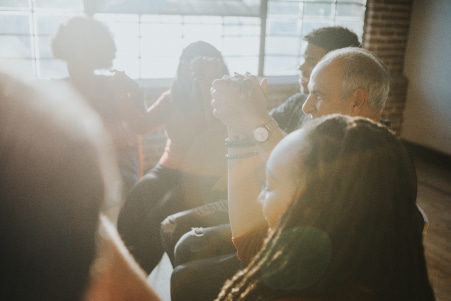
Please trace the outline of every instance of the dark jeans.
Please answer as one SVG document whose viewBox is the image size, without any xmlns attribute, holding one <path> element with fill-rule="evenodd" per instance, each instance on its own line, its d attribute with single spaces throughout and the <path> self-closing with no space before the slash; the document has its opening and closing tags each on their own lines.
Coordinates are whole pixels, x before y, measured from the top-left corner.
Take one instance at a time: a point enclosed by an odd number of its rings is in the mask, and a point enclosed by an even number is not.
<svg viewBox="0 0 451 301">
<path fill-rule="evenodd" d="M 242 263 L 237 258 L 234 253 L 197 260 L 180 265 L 175 268 L 171 276 L 171 301 L 202 301 L 215 300 L 219 293 L 225 281 L 230 278 L 238 271 L 242 268 Z"/>
<path fill-rule="evenodd" d="M 138 179 L 139 170 L 138 155 L 136 146 L 128 146 L 116 151 L 118 152 L 118 164 L 123 185 L 122 188 L 122 193 L 124 199 L 128 193 L 136 183 Z"/>
<path fill-rule="evenodd" d="M 160 236 L 160 223 L 169 215 L 205 204 L 225 196 L 225 191 L 213 191 L 212 187 L 219 178 L 213 177 L 205 177 L 183 173 L 177 170 L 170 169 L 163 166 L 157 165 L 137 182 L 128 195 L 126 201 L 119 214 L 118 221 L 118 231 L 132 255 L 146 272 L 150 273 L 159 262 L 164 252 Z"/>
<path fill-rule="evenodd" d="M 231 240 L 231 231 L 229 223 L 206 228 L 194 228 L 190 231 L 182 236 L 175 246 L 174 254 L 175 254 L 174 266 L 178 266 L 192 261 L 229 254 L 234 254 L 236 250 Z"/>
<path fill-rule="evenodd" d="M 189 248 L 195 248 L 190 243 L 189 236 L 195 232 L 189 230 L 196 229 L 199 233 L 202 227 L 210 227 L 228 223 L 228 211 L 227 200 L 223 199 L 215 202 L 209 203 L 205 205 L 171 215 L 164 220 L 161 225 L 161 235 L 163 246 L 173 265 L 177 265 L 179 263 L 174 262 L 174 251 L 176 244 L 183 235 L 188 232 L 186 242 L 183 246 L 189 246 Z M 183 262 L 193 260 L 192 255 L 188 255 L 187 252 L 182 251 L 180 256 L 183 256 Z M 213 240 L 209 242 L 202 241 L 201 245 L 207 247 L 213 245 Z M 230 230 L 228 230 L 228 234 L 226 238 L 229 242 L 231 237 Z M 211 255 L 205 254 L 204 258 L 214 255 Z"/>
<path fill-rule="evenodd" d="M 175 248 L 175 266 L 171 278 L 171 301 L 178 301 L 188 300 L 195 301 L 203 301 L 214 300 L 218 295 L 225 281 L 230 278 L 243 267 L 241 262 L 236 256 L 234 246 L 231 241 L 231 232 L 229 224 L 226 224 L 208 228 L 196 228 L 182 236 Z"/>
</svg>

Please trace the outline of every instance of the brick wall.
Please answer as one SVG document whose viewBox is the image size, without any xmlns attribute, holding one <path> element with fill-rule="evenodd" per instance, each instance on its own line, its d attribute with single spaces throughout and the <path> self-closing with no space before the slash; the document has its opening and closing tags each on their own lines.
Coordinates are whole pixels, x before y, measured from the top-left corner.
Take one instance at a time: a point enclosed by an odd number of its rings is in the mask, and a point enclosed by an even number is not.
<svg viewBox="0 0 451 301">
<path fill-rule="evenodd" d="M 389 97 L 383 113 L 383 118 L 391 121 L 391 127 L 399 136 L 402 125 L 402 119 L 405 106 L 408 79 L 403 75 L 404 63 L 404 58 L 410 24 L 410 18 L 413 0 L 368 0 L 366 12 L 363 39 L 363 47 L 373 52 L 383 60 L 389 69 L 391 77 L 391 84 Z"/>
</svg>

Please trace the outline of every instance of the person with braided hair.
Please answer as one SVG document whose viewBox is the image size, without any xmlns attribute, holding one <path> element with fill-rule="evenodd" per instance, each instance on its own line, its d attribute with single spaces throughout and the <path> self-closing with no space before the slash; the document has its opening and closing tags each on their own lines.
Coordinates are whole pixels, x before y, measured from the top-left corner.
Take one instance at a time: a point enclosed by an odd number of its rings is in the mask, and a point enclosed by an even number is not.
<svg viewBox="0 0 451 301">
<path fill-rule="evenodd" d="M 275 147 L 266 164 L 266 182 L 258 198 L 269 231 L 262 248 L 254 255 L 248 239 L 238 238 L 235 242 L 239 257 L 249 264 L 225 284 L 217 300 L 288 300 L 292 301 L 345 300 L 435 300 L 428 279 L 421 233 L 417 229 L 417 212 L 416 201 L 417 183 L 415 167 L 409 154 L 399 139 L 386 127 L 367 118 L 333 114 L 312 120 L 301 129 L 289 134 Z"/>
</svg>

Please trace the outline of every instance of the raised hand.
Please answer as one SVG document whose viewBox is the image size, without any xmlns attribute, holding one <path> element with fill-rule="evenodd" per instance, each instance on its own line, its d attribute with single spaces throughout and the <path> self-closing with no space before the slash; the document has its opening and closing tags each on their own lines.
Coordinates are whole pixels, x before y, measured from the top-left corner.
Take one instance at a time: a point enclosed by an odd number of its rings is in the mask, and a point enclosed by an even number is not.
<svg viewBox="0 0 451 301">
<path fill-rule="evenodd" d="M 236 134 L 245 135 L 249 135 L 255 127 L 264 123 L 269 119 L 267 107 L 265 88 L 266 88 L 266 78 L 261 81 L 255 76 L 247 73 L 243 75 L 237 74 L 231 77 L 225 77 L 213 81 L 211 90 L 213 113 L 215 117 L 219 119 L 231 130 Z"/>
<path fill-rule="evenodd" d="M 204 106 L 205 118 L 208 124 L 217 124 L 218 120 L 214 118 L 212 110 L 210 105 L 211 101 L 210 89 L 213 81 L 216 79 L 220 78 L 227 73 L 223 61 L 217 58 L 203 56 L 199 56 L 191 60 L 190 65 L 191 72 L 193 81 L 192 82 L 194 86 L 193 90 L 199 88 L 203 101 Z"/>
</svg>

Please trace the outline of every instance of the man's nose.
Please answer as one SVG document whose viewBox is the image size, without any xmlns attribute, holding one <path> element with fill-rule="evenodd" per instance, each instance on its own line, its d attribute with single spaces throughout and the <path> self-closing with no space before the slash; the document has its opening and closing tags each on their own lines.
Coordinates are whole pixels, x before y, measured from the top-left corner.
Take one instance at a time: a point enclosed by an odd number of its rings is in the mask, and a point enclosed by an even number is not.
<svg viewBox="0 0 451 301">
<path fill-rule="evenodd" d="M 303 62 L 299 65 L 297 69 L 302 72 L 303 71 L 305 70 L 305 61 Z"/>
<path fill-rule="evenodd" d="M 314 111 L 315 107 L 315 101 L 314 96 L 310 93 L 304 103 L 302 107 L 302 111 L 306 114 L 310 114 Z"/>
</svg>

